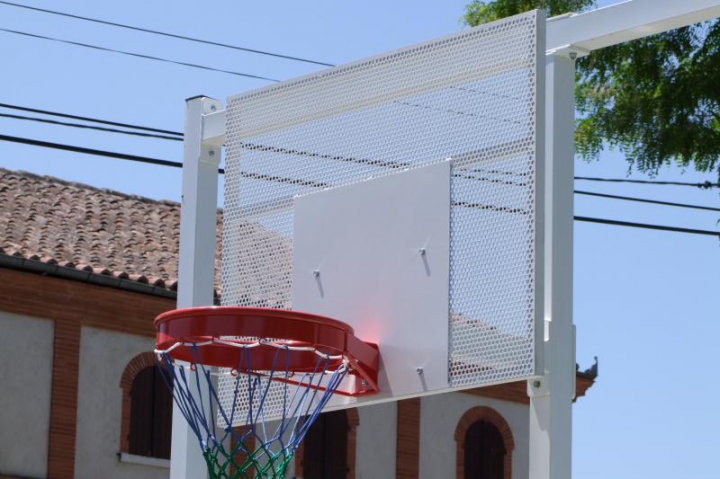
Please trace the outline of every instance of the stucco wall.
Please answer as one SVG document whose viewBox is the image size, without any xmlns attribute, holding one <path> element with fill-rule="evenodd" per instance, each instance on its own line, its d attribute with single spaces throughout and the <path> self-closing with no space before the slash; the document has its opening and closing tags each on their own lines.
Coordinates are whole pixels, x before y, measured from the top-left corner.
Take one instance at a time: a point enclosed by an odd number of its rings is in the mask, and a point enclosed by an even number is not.
<svg viewBox="0 0 720 479">
<path fill-rule="evenodd" d="M 128 362 L 138 354 L 152 350 L 153 339 L 92 328 L 83 327 L 81 338 L 78 405 L 75 474 L 76 479 L 124 479 L 130 477 L 137 479 L 167 479 L 170 473 L 168 468 L 118 462 L 122 398 L 122 391 L 119 385 L 121 376 Z"/>
<path fill-rule="evenodd" d="M 27 477 L 47 477 L 48 444 L 52 375 L 53 336 L 54 326 L 53 321 L 0 312 L 0 474 L 17 475 Z"/>
<path fill-rule="evenodd" d="M 529 411 L 526 405 L 483 398 L 463 393 L 449 393 L 430 396 L 421 399 L 420 479 L 452 478 L 456 477 L 456 443 L 454 438 L 455 430 L 460 419 L 467 410 L 477 406 L 486 406 L 495 409 L 506 421 L 511 429 L 515 444 L 512 459 L 513 479 L 528 479 L 528 443 Z"/>
<path fill-rule="evenodd" d="M 388 403 L 358 408 L 359 422 L 356 432 L 357 436 L 356 469 L 356 479 L 391 479 L 395 477 L 396 464 L 397 410 L 397 403 Z"/>
</svg>

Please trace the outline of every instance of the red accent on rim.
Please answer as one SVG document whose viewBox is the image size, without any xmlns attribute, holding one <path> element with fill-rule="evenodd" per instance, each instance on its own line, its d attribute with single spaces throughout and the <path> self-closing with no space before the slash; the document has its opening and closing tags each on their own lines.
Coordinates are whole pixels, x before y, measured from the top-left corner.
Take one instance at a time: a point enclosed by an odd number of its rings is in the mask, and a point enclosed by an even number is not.
<svg viewBox="0 0 720 479">
<path fill-rule="evenodd" d="M 277 343 L 300 347 L 309 346 L 331 356 L 343 355 L 350 360 L 349 373 L 360 377 L 364 381 L 352 395 L 378 392 L 377 381 L 379 354 L 377 346 L 356 338 L 352 327 L 338 320 L 303 312 L 263 308 L 227 306 L 189 308 L 170 311 L 162 314 L 155 319 L 156 337 L 156 350 L 166 350 L 178 343 L 202 343 L 218 337 L 238 336 L 270 339 Z M 248 357 L 248 350 L 224 344 L 213 343 L 198 347 L 203 365 L 241 369 L 248 369 L 247 359 L 251 358 L 250 369 L 258 371 L 268 371 L 276 368 L 288 369 L 292 372 L 314 372 L 319 357 L 314 351 L 290 351 L 269 345 L 260 345 L 252 348 Z M 173 359 L 189 362 L 199 362 L 190 345 L 182 345 L 173 349 L 169 354 Z M 342 359 L 330 361 L 329 369 L 335 369 L 341 365 Z M 238 344 L 251 344 L 255 341 L 225 340 Z"/>
</svg>

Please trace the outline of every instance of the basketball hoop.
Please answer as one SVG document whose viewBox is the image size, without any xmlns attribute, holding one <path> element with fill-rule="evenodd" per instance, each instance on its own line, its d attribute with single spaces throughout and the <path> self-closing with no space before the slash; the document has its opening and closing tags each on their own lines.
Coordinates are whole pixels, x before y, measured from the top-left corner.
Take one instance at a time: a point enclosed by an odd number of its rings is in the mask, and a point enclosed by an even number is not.
<svg viewBox="0 0 720 479">
<path fill-rule="evenodd" d="M 359 340 L 350 326 L 334 319 L 294 311 L 245 307 L 204 307 L 175 310 L 162 314 L 155 319 L 157 355 L 163 377 L 172 391 L 175 402 L 196 436 L 207 464 L 210 478 L 284 478 L 287 466 L 308 430 L 334 393 L 354 396 L 377 393 L 378 350 L 376 346 Z M 224 382 L 223 391 L 232 391 L 232 397 L 222 397 L 218 393 L 217 382 Z M 282 400 L 265 400 L 271 396 Z M 234 427 L 240 421 L 244 426 Z"/>
</svg>

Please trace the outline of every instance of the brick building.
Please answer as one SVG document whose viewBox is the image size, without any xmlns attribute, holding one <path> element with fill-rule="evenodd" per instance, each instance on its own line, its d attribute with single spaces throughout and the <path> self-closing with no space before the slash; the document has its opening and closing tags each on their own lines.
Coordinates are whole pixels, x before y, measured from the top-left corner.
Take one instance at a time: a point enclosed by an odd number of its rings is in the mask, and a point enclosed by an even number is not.
<svg viewBox="0 0 720 479">
<path fill-rule="evenodd" d="M 151 200 L 27 173 L 0 170 L 0 362 L 5 366 L 0 369 L 0 478 L 98 479 L 168 477 L 170 401 L 154 374 L 152 319 L 158 314 L 175 306 L 180 207 L 177 203 Z M 528 402 L 524 382 L 502 385 L 331 413 L 322 416 L 297 453 L 288 477 L 331 478 L 469 478 L 480 471 L 482 477 L 523 479 L 528 477 Z M 577 373 L 577 396 L 582 396 L 595 380 L 597 369 Z M 218 239 L 223 224 L 218 214 Z"/>
</svg>

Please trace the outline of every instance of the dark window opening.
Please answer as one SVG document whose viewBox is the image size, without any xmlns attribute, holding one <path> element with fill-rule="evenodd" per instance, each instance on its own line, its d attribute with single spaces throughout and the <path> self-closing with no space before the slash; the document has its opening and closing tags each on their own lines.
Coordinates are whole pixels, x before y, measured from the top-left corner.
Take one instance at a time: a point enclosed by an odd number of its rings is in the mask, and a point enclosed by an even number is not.
<svg viewBox="0 0 720 479">
<path fill-rule="evenodd" d="M 172 420 L 172 395 L 161 374 L 154 365 L 143 369 L 134 378 L 130 393 L 131 401 L 129 443 L 129 453 L 144 456 L 166 459 L 170 459 L 170 451 Z"/>
<path fill-rule="evenodd" d="M 465 435 L 464 448 L 464 455 L 465 479 L 504 479 L 504 465 L 506 452 L 502 435 L 494 425 L 486 421 L 477 421 L 470 426 Z"/>
<path fill-rule="evenodd" d="M 303 479 L 341 479 L 347 477 L 348 472 L 347 453 L 349 422 L 345 411 L 335 411 L 321 414 L 309 430 L 304 439 L 303 468 Z"/>
</svg>

